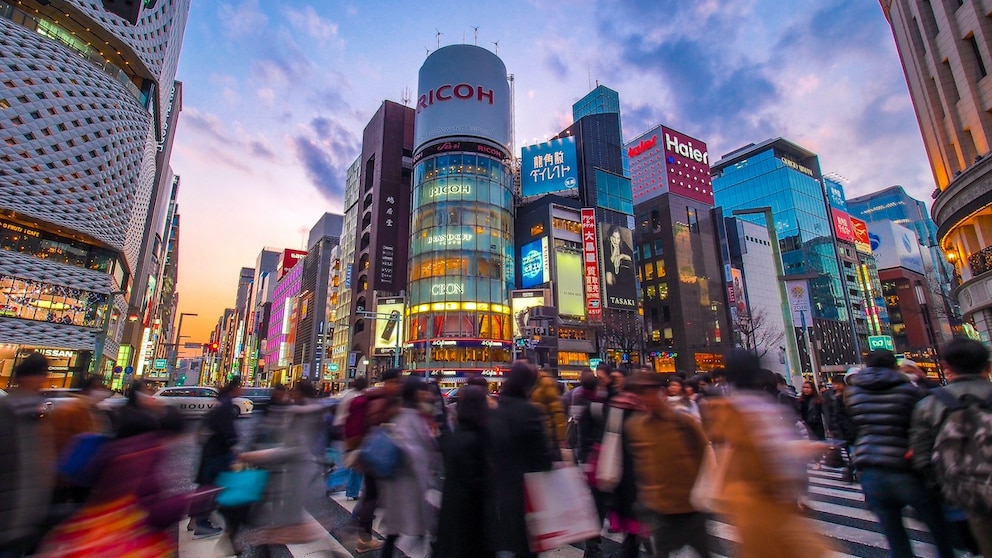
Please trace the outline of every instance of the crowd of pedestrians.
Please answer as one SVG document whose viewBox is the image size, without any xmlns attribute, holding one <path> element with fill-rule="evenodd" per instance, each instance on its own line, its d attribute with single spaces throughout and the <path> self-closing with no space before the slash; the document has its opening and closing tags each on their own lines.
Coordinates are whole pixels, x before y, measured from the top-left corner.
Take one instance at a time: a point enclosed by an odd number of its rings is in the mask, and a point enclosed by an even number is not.
<svg viewBox="0 0 992 558">
<path fill-rule="evenodd" d="M 15 369 L 16 386 L 0 406 L 0 557 L 92 555 L 167 556 L 178 552 L 170 529 L 185 516 L 195 539 L 225 534 L 234 554 L 265 556 L 272 545 L 309 542 L 328 534 L 305 510 L 305 498 L 329 444 L 342 449 L 334 454 L 348 497 L 358 500 L 350 522 L 358 534 L 355 553 L 393 557 L 400 536 L 418 539 L 433 557 L 535 557 L 528 475 L 572 466 L 588 492 L 589 512 L 603 528 L 623 536 L 616 558 L 666 557 L 686 546 L 705 558 L 716 551 L 706 524 L 714 514 L 736 528 L 735 557 L 825 557 L 836 549 L 809 522 L 808 470 L 823 463 L 842 468 L 842 479 L 859 483 L 895 558 L 915 556 L 902 520 L 908 506 L 928 528 L 940 558 L 965 550 L 992 557 L 992 389 L 988 348 L 976 341 L 956 338 L 940 351 L 947 386 L 932 382 L 917 366 L 886 351 L 870 352 L 863 365 L 823 386 L 807 381 L 796 390 L 747 351 L 727 355 L 724 368 L 710 374 L 665 376 L 646 369 L 625 373 L 604 364 L 580 374 L 578 387 L 564 392 L 552 376 L 525 360 L 515 361 L 495 393 L 483 378 L 471 378 L 459 389 L 457 403 L 447 406 L 436 384 L 393 368 L 382 372 L 375 388 L 359 377 L 333 410 L 318 401 L 311 384 L 276 389 L 251 441 L 238 438 L 233 401 L 241 389 L 236 379 L 220 391 L 220 400 L 197 428 L 202 450 L 194 477 L 199 489 L 178 492 L 166 486 L 161 469 L 170 444 L 184 427 L 177 412 L 151 396 L 147 386 L 136 380 L 112 421 L 98 407 L 110 393 L 98 380 L 88 379 L 74 404 L 51 410 L 38 395 L 48 369 L 44 357 L 32 354 Z M 248 501 L 223 503 L 215 487 L 242 468 L 265 472 L 259 496 Z M 587 558 L 604 556 L 601 535 L 577 542 Z"/>
</svg>

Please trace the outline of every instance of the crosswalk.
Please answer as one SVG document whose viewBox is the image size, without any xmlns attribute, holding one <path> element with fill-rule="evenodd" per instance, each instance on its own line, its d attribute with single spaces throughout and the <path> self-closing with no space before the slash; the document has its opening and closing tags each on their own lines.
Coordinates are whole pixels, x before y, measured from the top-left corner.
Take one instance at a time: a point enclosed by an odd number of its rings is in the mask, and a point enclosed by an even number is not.
<svg viewBox="0 0 992 558">
<path fill-rule="evenodd" d="M 871 558 L 887 556 L 887 544 L 879 529 L 875 516 L 868 510 L 859 484 L 843 482 L 839 470 L 825 469 L 810 470 L 809 500 L 811 528 L 829 537 L 841 551 L 837 556 Z M 279 552 L 279 557 L 355 556 L 374 558 L 376 553 L 354 554 L 355 533 L 345 526 L 344 520 L 357 503 L 344 497 L 344 493 L 336 493 L 329 499 L 321 498 L 327 506 L 340 508 L 333 514 L 315 509 L 309 510 L 330 531 L 327 539 L 308 545 L 289 546 Z M 213 539 L 194 541 L 181 523 L 179 531 L 180 558 L 219 558 L 233 555 L 229 547 Z M 716 518 L 709 522 L 708 527 L 718 556 L 733 556 L 733 549 L 737 536 L 733 526 Z M 925 527 L 921 522 L 907 517 L 905 523 L 913 543 L 915 554 L 922 558 L 937 557 L 937 552 Z M 426 544 L 416 539 L 403 537 L 397 546 L 408 558 L 426 558 L 429 554 Z M 584 552 L 577 546 L 570 546 L 541 556 L 546 558 L 580 558 Z M 618 550 L 622 535 L 605 533 L 604 556 Z M 676 556 L 688 558 L 696 554 L 687 549 Z"/>
</svg>

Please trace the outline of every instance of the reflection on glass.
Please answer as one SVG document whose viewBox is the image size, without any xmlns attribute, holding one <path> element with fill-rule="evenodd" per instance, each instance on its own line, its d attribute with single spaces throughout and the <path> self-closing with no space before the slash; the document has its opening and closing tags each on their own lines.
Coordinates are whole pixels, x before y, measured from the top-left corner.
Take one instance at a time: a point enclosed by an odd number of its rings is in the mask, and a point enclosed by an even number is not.
<svg viewBox="0 0 992 558">
<path fill-rule="evenodd" d="M 86 327 L 101 327 L 106 310 L 109 295 L 0 274 L 0 316 Z"/>
</svg>

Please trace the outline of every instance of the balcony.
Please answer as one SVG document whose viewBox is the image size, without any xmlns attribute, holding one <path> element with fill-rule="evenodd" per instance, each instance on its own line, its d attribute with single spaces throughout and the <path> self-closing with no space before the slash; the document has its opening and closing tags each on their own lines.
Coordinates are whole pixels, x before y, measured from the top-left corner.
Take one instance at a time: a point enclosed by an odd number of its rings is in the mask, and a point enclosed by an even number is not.
<svg viewBox="0 0 992 558">
<path fill-rule="evenodd" d="M 968 259 L 968 264 L 972 272 L 973 278 L 992 270 L 992 246 L 983 249 L 971 255 Z"/>
</svg>

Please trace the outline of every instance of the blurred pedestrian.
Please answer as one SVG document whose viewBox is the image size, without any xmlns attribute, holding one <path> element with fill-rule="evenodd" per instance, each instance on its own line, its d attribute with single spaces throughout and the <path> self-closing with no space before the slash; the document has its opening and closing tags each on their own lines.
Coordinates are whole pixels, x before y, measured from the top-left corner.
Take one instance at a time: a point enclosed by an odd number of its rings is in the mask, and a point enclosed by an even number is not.
<svg viewBox="0 0 992 558">
<path fill-rule="evenodd" d="M 541 410 L 547 438 L 555 454 L 559 454 L 559 448 L 564 445 L 566 433 L 566 419 L 556 380 L 544 369 L 538 371 L 537 382 L 530 396 L 530 400 Z"/>
<path fill-rule="evenodd" d="M 831 389 L 824 397 L 824 407 L 829 438 L 842 442 L 846 457 L 842 481 L 852 482 L 855 476 L 852 456 L 853 446 L 855 439 L 855 429 L 848 412 L 845 403 L 846 383 L 843 376 L 835 376 L 831 384 Z"/>
<path fill-rule="evenodd" d="M 580 376 L 580 393 L 574 396 L 571 410 L 575 413 L 574 460 L 583 471 L 590 487 L 601 524 L 605 520 L 607 512 L 607 503 L 608 495 L 597 488 L 596 472 L 601 444 L 606 424 L 606 407 L 608 403 L 608 392 L 603 382 L 609 375 L 594 375 L 589 371 L 583 371 Z M 601 537 L 598 535 L 585 541 L 584 558 L 599 558 L 601 554 Z"/>
<path fill-rule="evenodd" d="M 698 406 L 689 396 L 685 388 L 686 380 L 678 376 L 673 376 L 668 379 L 666 392 L 667 401 L 672 409 L 686 414 L 700 421 L 700 414 Z"/>
<path fill-rule="evenodd" d="M 364 394 L 368 387 L 368 381 L 366 376 L 359 376 L 352 380 L 350 389 L 343 394 L 337 408 L 334 423 L 342 432 L 345 439 L 341 444 L 343 458 L 338 465 L 349 469 L 345 493 L 346 498 L 354 500 L 359 497 L 363 479 L 363 475 L 359 468 L 350 466 L 354 458 L 348 455 L 354 448 L 349 449 L 347 440 L 346 427 L 352 400 Z"/>
<path fill-rule="evenodd" d="M 162 466 L 166 461 L 171 441 L 182 432 L 184 422 L 176 409 L 152 401 L 140 407 L 134 400 L 142 393 L 140 388 L 132 391 L 131 412 L 122 414 L 117 438 L 102 446 L 87 468 L 96 473 L 98 479 L 89 497 L 81 509 L 56 527 L 46 538 L 38 555 L 42 558 L 55 558 L 99 556 L 126 556 L 135 558 L 173 556 L 179 552 L 173 529 L 176 523 L 186 514 L 190 503 L 203 506 L 213 498 L 210 494 L 175 493 L 167 488 L 161 478 Z"/>
<path fill-rule="evenodd" d="M 968 448 L 969 442 L 960 443 L 962 438 L 970 438 L 972 444 L 987 443 L 990 433 L 987 427 L 988 421 L 978 418 L 980 412 L 987 417 L 992 396 L 992 385 L 989 381 L 990 367 L 988 348 L 980 342 L 958 336 L 941 349 L 943 371 L 949 382 L 947 386 L 933 389 L 930 396 L 919 402 L 914 410 L 910 435 L 913 467 L 942 490 L 949 503 L 963 510 L 973 536 L 983 556 L 992 556 L 992 501 L 988 500 L 988 472 L 992 467 L 988 454 L 988 446 Z M 942 458 L 958 462 L 959 466 L 952 474 L 950 467 L 936 468 L 934 463 Z M 936 442 L 942 433 L 946 433 L 948 447 L 942 447 Z M 963 408 L 953 420 L 950 416 L 951 410 L 959 405 Z M 958 428 L 958 432 L 944 430 Z"/>
<path fill-rule="evenodd" d="M 440 480 L 442 476 L 442 462 L 433 428 L 434 414 L 433 395 L 428 385 L 420 377 L 408 376 L 403 381 L 401 397 L 401 407 L 393 419 L 391 438 L 401 450 L 402 458 L 392 478 L 381 480 L 381 503 L 383 510 L 381 530 L 387 535 L 380 554 L 384 558 L 392 558 L 398 536 L 405 535 L 427 540 L 437 532 L 437 515 L 440 504 Z"/>
<path fill-rule="evenodd" d="M 920 519 L 929 529 L 941 558 L 954 557 L 948 526 L 944 518 L 939 497 L 912 469 L 909 458 L 909 435 L 912 411 L 924 394 L 905 374 L 898 371 L 896 358 L 891 351 L 875 350 L 866 357 L 864 369 L 849 377 L 845 400 L 849 414 L 857 432 L 854 451 L 854 461 L 869 509 L 878 516 L 882 531 L 889 543 L 891 557 L 896 558 L 910 558 L 915 556 L 902 520 L 902 509 L 908 506 L 915 509 Z"/>
<path fill-rule="evenodd" d="M 726 396 L 706 399 L 701 409 L 704 427 L 711 442 L 720 446 L 726 463 L 719 465 L 725 471 L 719 504 L 720 510 L 736 528 L 739 537 L 738 556 L 742 558 L 811 558 L 829 555 L 831 548 L 800 513 L 797 504 L 802 497 L 806 479 L 806 463 L 819 445 L 799 440 L 794 423 L 782 419 L 782 408 L 766 390 L 776 391 L 774 374 L 761 369 L 759 359 L 747 351 L 739 350 L 728 355 L 726 366 Z"/>
<path fill-rule="evenodd" d="M 16 387 L 11 388 L 7 397 L 0 398 L 0 488 L 0 558 L 19 557 L 31 551 L 44 531 L 55 480 L 55 462 L 56 456 L 50 419 L 46 414 L 45 402 L 40 393 L 48 377 L 49 361 L 40 353 L 31 353 L 14 368 L 13 377 Z"/>
<path fill-rule="evenodd" d="M 207 437 L 203 447 L 199 466 L 195 481 L 200 486 L 215 486 L 219 473 L 229 470 L 234 460 L 234 449 L 240 439 L 234 424 L 238 412 L 232 400 L 240 395 L 241 385 L 240 377 L 236 376 L 220 390 L 218 404 L 210 410 L 204 418 L 201 426 Z M 209 513 L 197 513 L 186 528 L 192 528 L 194 539 L 221 535 L 222 529 L 212 524 L 209 518 Z"/>
<path fill-rule="evenodd" d="M 448 557 L 473 557 L 486 558 L 493 555 L 487 543 L 485 535 L 485 505 L 487 493 L 487 467 L 485 455 L 489 412 L 488 395 L 483 387 L 465 386 L 460 388 L 459 399 L 456 405 L 456 425 L 453 434 L 441 439 L 441 450 L 443 455 L 445 476 L 438 522 L 438 532 L 434 555 L 439 558 Z"/>
<path fill-rule="evenodd" d="M 109 415 L 99 407 L 99 403 L 111 396 L 111 391 L 105 385 L 101 376 L 93 375 L 84 379 L 80 392 L 67 403 L 52 410 L 51 416 L 56 451 L 61 461 L 77 442 L 79 436 L 86 434 L 95 434 L 109 437 L 112 433 Z M 91 488 L 59 475 L 53 501 L 53 508 L 61 508 L 56 514 L 70 512 L 85 500 Z"/>
<path fill-rule="evenodd" d="M 650 549 L 650 528 L 638 519 L 637 507 L 638 491 L 635 460 L 630 436 L 626 433 L 626 427 L 636 412 L 646 412 L 646 408 L 637 394 L 638 387 L 634 381 L 644 374 L 654 373 L 646 368 L 630 377 L 630 381 L 625 381 L 623 389 L 610 400 L 606 413 L 607 424 L 612 418 L 614 413 L 621 413 L 619 428 L 622 467 L 620 479 L 616 486 L 609 494 L 608 515 L 610 530 L 624 535 L 619 554 L 614 553 L 614 558 L 637 558 L 642 541 Z"/>
<path fill-rule="evenodd" d="M 537 381 L 537 372 L 526 362 L 516 361 L 512 366 L 504 381 L 498 407 L 490 415 L 487 454 L 489 465 L 489 485 L 495 489 L 488 493 L 486 524 L 490 549 L 515 557 L 537 557 L 529 548 L 525 516 L 524 473 L 551 470 L 553 459 L 542 422 L 541 411 L 529 402 L 529 396 Z"/>
<path fill-rule="evenodd" d="M 899 370 L 908 376 L 913 384 L 920 388 L 925 392 L 941 387 L 941 383 L 928 377 L 926 373 L 915 361 L 908 359 L 903 359 L 899 364 Z"/>
<path fill-rule="evenodd" d="M 645 515 L 652 532 L 654 558 L 666 558 L 683 546 L 689 546 L 704 558 L 711 556 L 709 537 L 706 530 L 706 516 L 694 508 L 690 501 L 690 493 L 700 470 L 707 444 L 707 440 L 697 420 L 672 408 L 662 390 L 665 382 L 661 376 L 653 372 L 639 372 L 629 382 L 638 395 L 643 409 L 634 413 L 624 428 L 632 454 L 638 492 L 638 501 L 646 511 Z M 625 556 L 636 556 L 637 545 L 633 545 L 634 553 Z"/>
</svg>

